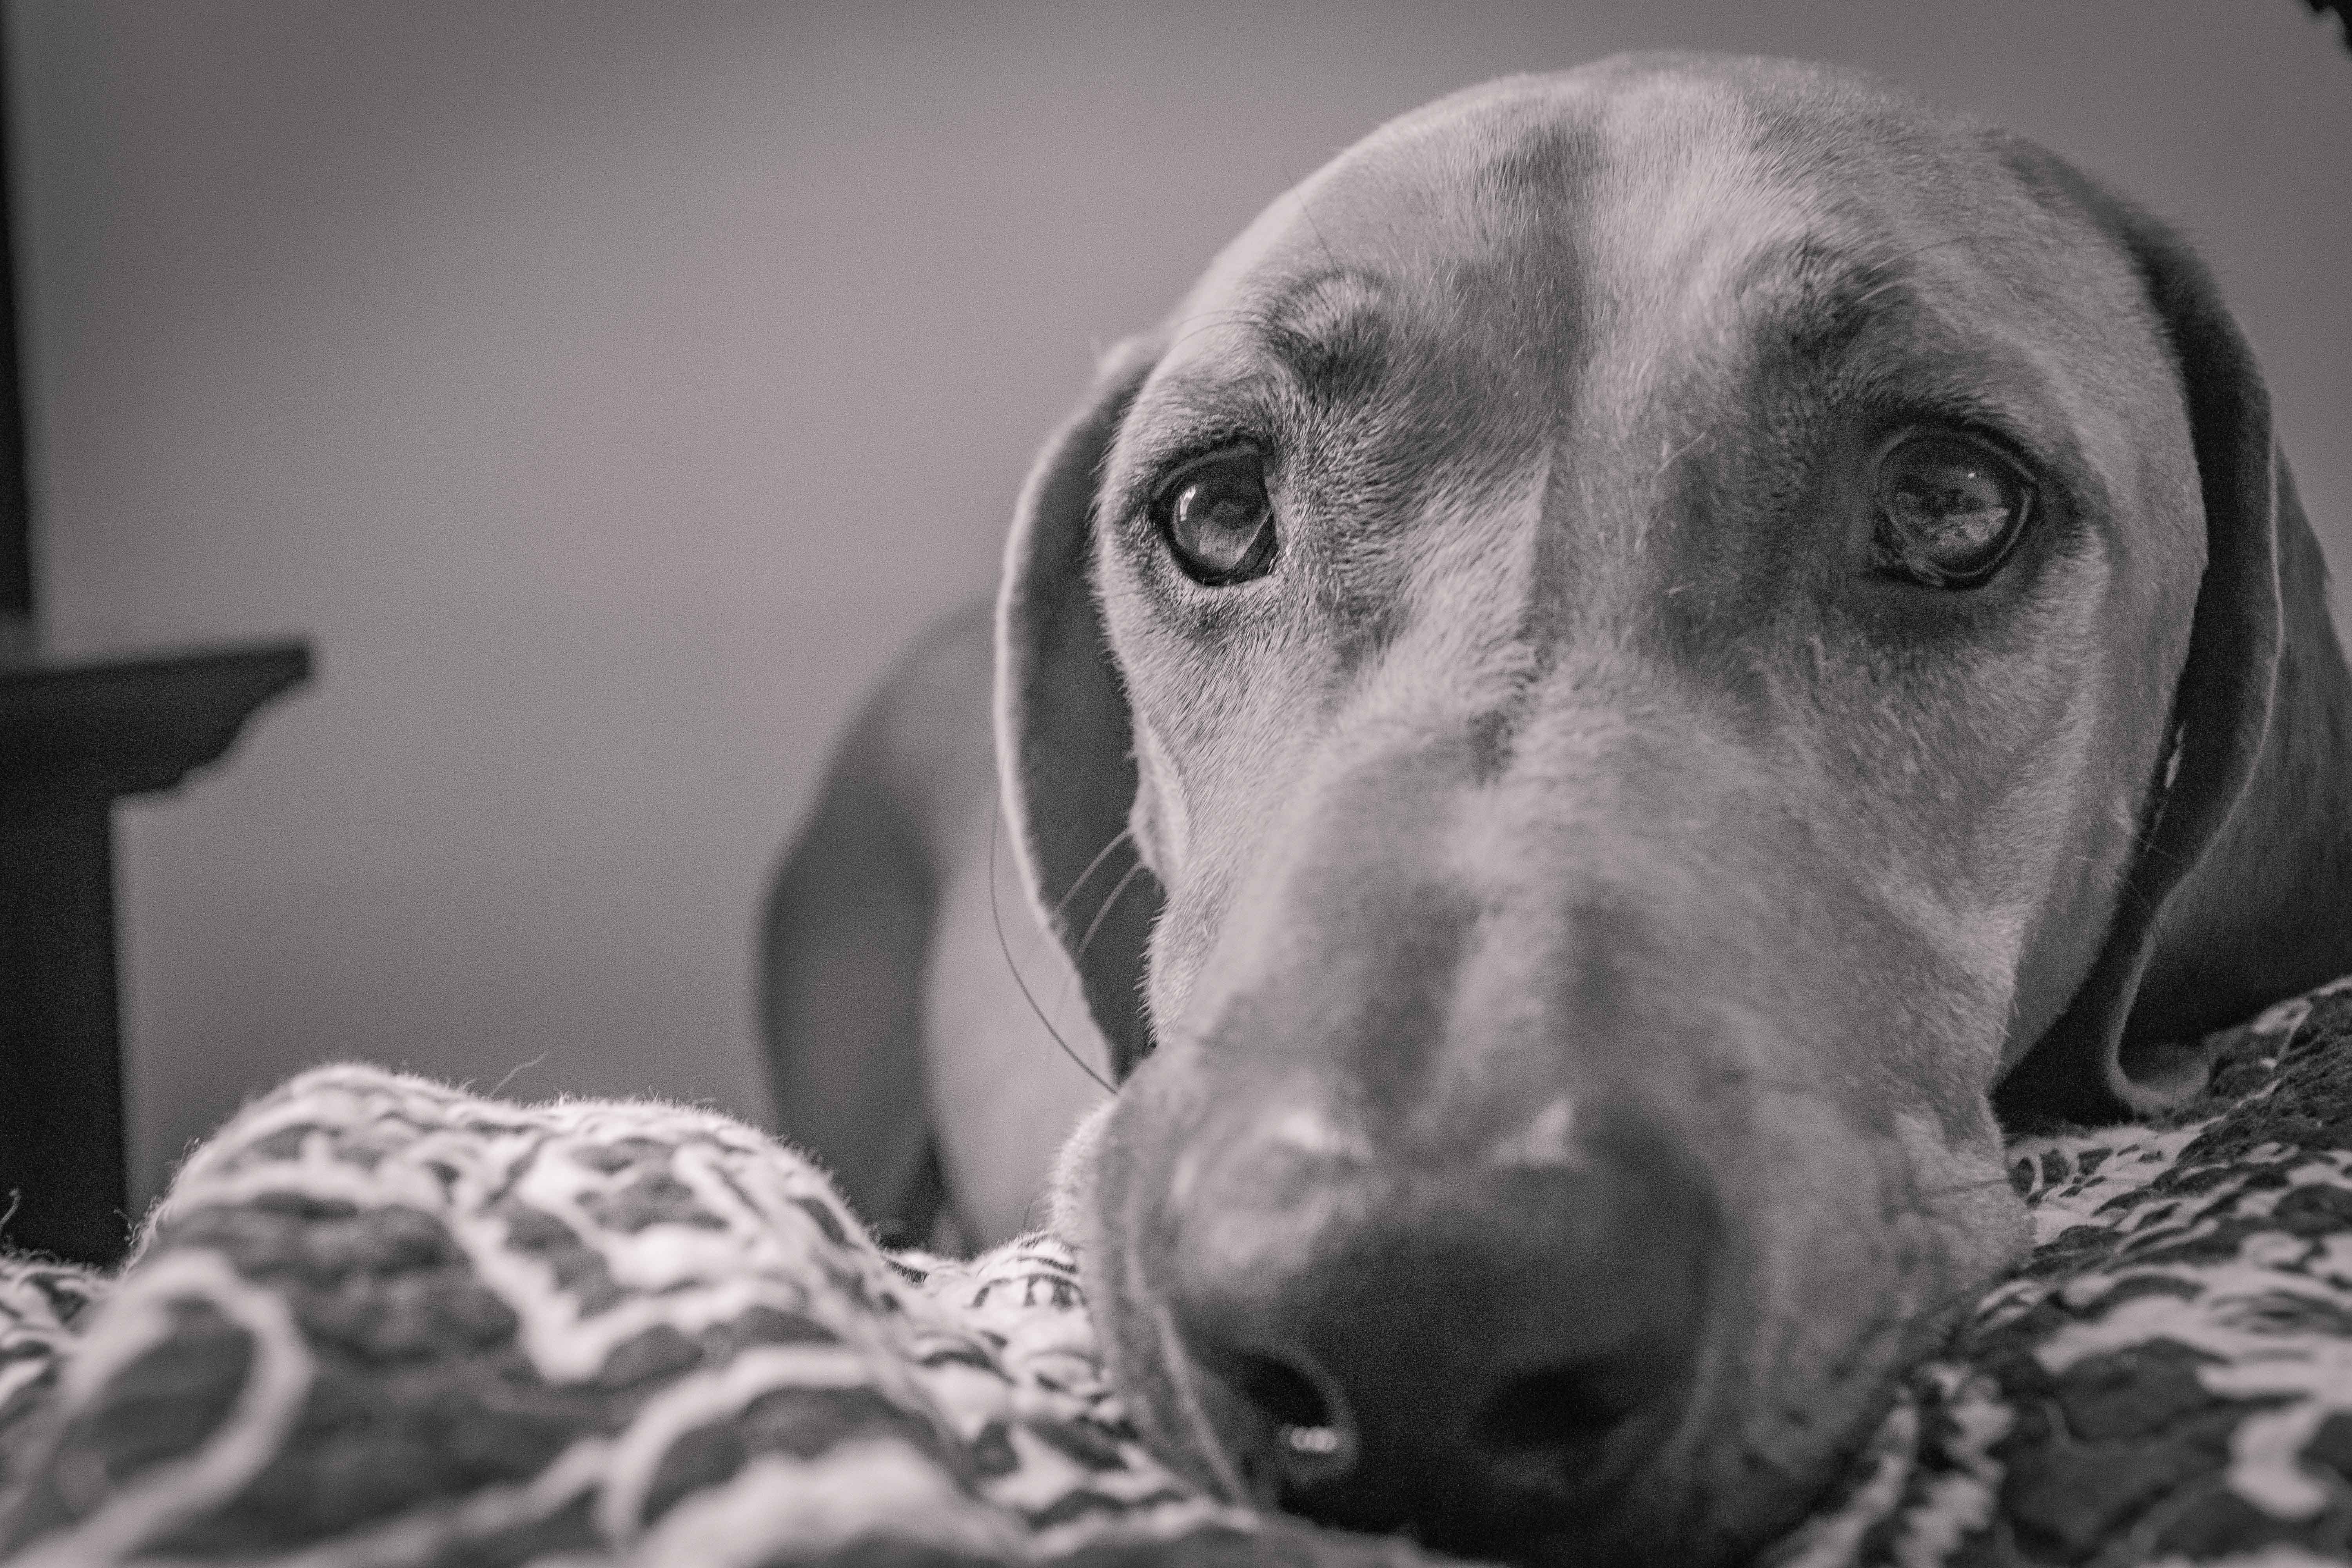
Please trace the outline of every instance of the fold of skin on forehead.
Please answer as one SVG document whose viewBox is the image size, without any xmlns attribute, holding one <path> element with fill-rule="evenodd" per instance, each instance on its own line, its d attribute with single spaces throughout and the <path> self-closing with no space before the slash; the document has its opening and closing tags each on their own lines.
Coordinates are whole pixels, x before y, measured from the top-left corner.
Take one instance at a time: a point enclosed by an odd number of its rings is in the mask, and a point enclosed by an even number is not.
<svg viewBox="0 0 2352 1568">
<path fill-rule="evenodd" d="M 1633 1104 L 1696 1165 L 1724 1221 L 1695 1389 L 1680 1423 L 1625 1487 L 1622 1511 L 1505 1546 L 1523 1557 L 1675 1542 L 1696 1553 L 1729 1552 L 1801 1511 L 1885 1387 L 2025 1238 L 1985 1096 L 2063 1007 L 2095 952 L 2148 794 L 2204 555 L 2203 516 L 2179 390 L 2130 265 L 2097 231 L 2022 190 L 1990 135 L 1826 70 L 1640 58 L 1477 89 L 1390 124 L 1274 205 L 1218 259 L 1176 313 L 1103 468 L 1096 583 L 1136 727 L 1138 842 L 1168 893 L 1147 981 L 1158 1050 L 1066 1152 L 1058 1208 L 1086 1247 L 1110 1364 L 1144 1428 L 1212 1484 L 1236 1485 L 1214 1396 L 1188 1375 L 1153 1305 L 1175 1258 L 1204 1234 L 1244 1106 L 1307 1084 L 1398 1195 L 1557 1100 Z M 1944 595 L 1872 573 L 1867 459 L 1893 430 L 1943 422 L 2000 439 L 2040 483 L 2037 516 L 2012 562 L 1984 589 Z M 1214 591 L 1181 578 L 1143 515 L 1173 461 L 1239 439 L 1267 451 L 1281 555 L 1265 580 Z"/>
</svg>

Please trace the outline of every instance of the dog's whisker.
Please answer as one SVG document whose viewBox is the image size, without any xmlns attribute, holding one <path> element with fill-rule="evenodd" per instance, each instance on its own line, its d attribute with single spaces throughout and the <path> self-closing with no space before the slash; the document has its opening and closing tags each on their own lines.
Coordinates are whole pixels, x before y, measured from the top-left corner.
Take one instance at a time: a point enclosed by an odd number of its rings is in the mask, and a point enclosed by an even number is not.
<svg viewBox="0 0 2352 1568">
<path fill-rule="evenodd" d="M 1025 1004 L 1066 1057 L 1091 1079 L 1106 1094 L 1116 1093 L 1115 1088 L 1075 1050 L 1039 1005 L 1013 957 L 1004 931 L 997 888 L 997 842 L 1002 827 L 1002 801 L 992 798 L 987 878 L 991 920 L 1001 955 Z"/>
<path fill-rule="evenodd" d="M 1072 951 L 1073 963 L 1082 960 L 1112 909 L 1146 868 L 1139 857 L 1120 878 L 1102 902 Z"/>
<path fill-rule="evenodd" d="M 1301 214 L 1323 253 L 1327 263 L 1336 271 L 1339 269 L 1340 263 L 1317 223 L 1307 197 L 1304 182 L 1294 181 L 1294 188 Z"/>
<path fill-rule="evenodd" d="M 1889 258 L 1885 265 L 1892 267 L 1929 251 L 1969 243 L 1977 237 L 1971 235 L 1955 234 L 1927 242 L 1902 251 Z"/>
<path fill-rule="evenodd" d="M 1650 483 L 1654 485 L 1666 475 L 1682 458 L 1708 439 L 1714 433 L 1714 427 L 1711 424 L 1701 429 L 1689 439 L 1666 454 L 1651 478 Z"/>
<path fill-rule="evenodd" d="M 1208 1415 L 1194 1380 L 1196 1368 L 1182 1348 L 1182 1339 L 1166 1308 L 1156 1306 L 1151 1314 L 1160 1342 L 1169 1386 L 1184 1422 L 1195 1435 L 1199 1451 L 1230 1500 L 1240 1502 L 1260 1501 L 1239 1469 Z"/>
<path fill-rule="evenodd" d="M 1236 309 L 1226 309 L 1218 310 L 1203 311 L 1188 318 L 1185 329 L 1171 336 L 1168 346 L 1171 349 L 1206 331 L 1223 326 L 1248 322 L 1256 319 L 1253 312 Z"/>
<path fill-rule="evenodd" d="M 1146 868 L 1139 856 L 1120 878 L 1102 901 L 1070 953 L 1071 965 L 1056 1002 L 1056 1014 L 1066 1008 L 1080 980 L 1078 967 L 1111 910 Z M 1124 838 L 1129 836 L 1123 832 L 1118 837 Z"/>
<path fill-rule="evenodd" d="M 1057 922 L 1079 890 L 1108 860 L 1122 842 L 1129 840 L 1132 835 L 1132 827 L 1124 827 L 1107 841 L 1058 899 L 1050 913 L 1049 921 Z"/>
</svg>

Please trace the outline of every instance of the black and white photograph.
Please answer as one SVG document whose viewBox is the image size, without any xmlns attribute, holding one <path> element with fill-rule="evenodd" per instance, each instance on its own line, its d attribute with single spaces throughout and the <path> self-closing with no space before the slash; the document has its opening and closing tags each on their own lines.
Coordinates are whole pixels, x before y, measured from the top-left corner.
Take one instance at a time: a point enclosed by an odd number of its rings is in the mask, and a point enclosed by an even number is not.
<svg viewBox="0 0 2352 1568">
<path fill-rule="evenodd" d="M 2352 1562 L 2352 14 L 2319 0 L 0 0 L 0 1564 L 16 1568 L 2292 1568 Z"/>
</svg>

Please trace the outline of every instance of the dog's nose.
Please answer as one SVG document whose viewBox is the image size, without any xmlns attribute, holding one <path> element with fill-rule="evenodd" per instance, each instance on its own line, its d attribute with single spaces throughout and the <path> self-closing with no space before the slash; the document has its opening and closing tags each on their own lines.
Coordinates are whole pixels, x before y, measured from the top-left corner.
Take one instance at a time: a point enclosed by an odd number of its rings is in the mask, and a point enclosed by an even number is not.
<svg viewBox="0 0 2352 1568">
<path fill-rule="evenodd" d="M 1613 1491 L 1656 1452 L 1680 1423 L 1702 1341 L 1719 1224 L 1707 1190 L 1661 1139 L 1621 1121 L 1609 1134 L 1580 1137 L 1550 1159 L 1509 1158 L 1510 1150 L 1435 1167 L 1392 1163 L 1331 1141 L 1237 1139 L 1185 1204 L 1168 1305 L 1221 1446 L 1256 1498 L 1330 1523 L 1370 1531 L 1408 1529 L 1431 1546 L 1507 1554 L 1515 1538 L 1557 1533 L 1566 1517 L 1606 1513 Z"/>
</svg>

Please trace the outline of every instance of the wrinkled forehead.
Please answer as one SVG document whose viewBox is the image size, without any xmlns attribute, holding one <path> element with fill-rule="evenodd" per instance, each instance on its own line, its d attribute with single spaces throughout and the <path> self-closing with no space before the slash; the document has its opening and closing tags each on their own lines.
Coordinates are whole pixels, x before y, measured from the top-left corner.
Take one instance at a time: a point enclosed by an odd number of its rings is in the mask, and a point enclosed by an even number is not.
<svg viewBox="0 0 2352 1568">
<path fill-rule="evenodd" d="M 1847 72 L 1775 62 L 1633 58 L 1554 76 L 1507 79 L 1435 103 L 1383 127 L 1268 208 L 1210 268 L 1172 319 L 1169 351 L 1141 406 L 1273 373 L 1309 384 L 1369 387 L 1384 356 L 1416 331 L 1444 342 L 1453 372 L 1501 394 L 1515 384 L 1552 391 L 1570 363 L 1612 353 L 1650 358 L 1753 336 L 1762 324 L 1800 343 L 1862 337 L 1874 316 L 1892 323 L 1906 343 L 1969 362 L 1954 369 L 2041 405 L 2020 416 L 2078 419 L 2122 442 L 2173 384 L 2158 331 L 2129 261 L 2070 196 L 2034 176 L 2032 148 L 1970 121 L 1937 114 Z"/>
</svg>

